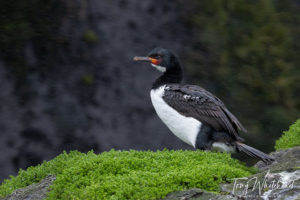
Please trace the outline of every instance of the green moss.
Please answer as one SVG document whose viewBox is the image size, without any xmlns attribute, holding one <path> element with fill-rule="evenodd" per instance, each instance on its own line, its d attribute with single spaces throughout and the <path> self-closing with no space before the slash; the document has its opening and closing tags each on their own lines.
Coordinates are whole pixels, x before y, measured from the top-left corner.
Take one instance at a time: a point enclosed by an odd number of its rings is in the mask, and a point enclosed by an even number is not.
<svg viewBox="0 0 300 200">
<path fill-rule="evenodd" d="M 289 130 L 284 132 L 284 133 L 276 142 L 275 148 L 276 150 L 285 149 L 297 146 L 300 146 L 300 119 L 299 119 L 291 126 L 290 126 Z"/>
<path fill-rule="evenodd" d="M 41 180 L 49 174 L 54 174 L 57 178 L 52 186 L 52 190 L 48 195 L 48 199 L 153 199 L 162 198 L 170 192 L 184 190 L 190 188 L 200 188 L 210 191 L 219 191 L 219 184 L 232 181 L 232 178 L 251 175 L 255 170 L 252 168 L 248 168 L 237 160 L 231 158 L 229 154 L 186 150 L 173 151 L 166 150 L 154 152 L 150 151 L 120 151 L 113 150 L 96 155 L 92 151 L 86 154 L 75 151 L 68 153 L 64 153 L 49 162 L 44 162 L 40 165 L 33 167 L 29 167 L 26 171 L 21 170 L 17 176 L 4 181 L 0 188 L 0 198 L 12 193 L 16 188 L 21 188 Z"/>
<path fill-rule="evenodd" d="M 98 39 L 98 38 L 97 34 L 93 31 L 91 30 L 86 31 L 83 35 L 83 39 L 86 43 L 90 44 L 94 44 L 97 43 Z"/>
<path fill-rule="evenodd" d="M 95 83 L 95 79 L 93 75 L 91 74 L 85 74 L 81 77 L 81 81 L 83 85 L 88 86 L 89 86 Z"/>
</svg>

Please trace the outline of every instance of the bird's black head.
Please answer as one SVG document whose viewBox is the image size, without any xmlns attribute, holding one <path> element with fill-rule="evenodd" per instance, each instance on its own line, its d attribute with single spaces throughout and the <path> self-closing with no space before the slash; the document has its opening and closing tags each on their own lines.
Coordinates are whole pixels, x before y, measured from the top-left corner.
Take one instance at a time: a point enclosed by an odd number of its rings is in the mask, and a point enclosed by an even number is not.
<svg viewBox="0 0 300 200">
<path fill-rule="evenodd" d="M 154 67 L 158 70 L 162 72 L 164 72 L 178 70 L 182 71 L 181 70 L 179 62 L 175 55 L 170 51 L 166 49 L 159 47 L 158 47 L 154 49 L 145 57 L 134 57 L 134 60 L 137 61 L 141 61 L 148 62 Z"/>
</svg>

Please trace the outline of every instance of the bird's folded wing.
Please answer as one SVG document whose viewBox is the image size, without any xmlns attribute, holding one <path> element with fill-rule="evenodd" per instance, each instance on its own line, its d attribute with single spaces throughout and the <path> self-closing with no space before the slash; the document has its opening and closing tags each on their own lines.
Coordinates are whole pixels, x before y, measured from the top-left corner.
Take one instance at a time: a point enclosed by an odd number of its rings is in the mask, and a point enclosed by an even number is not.
<svg viewBox="0 0 300 200">
<path fill-rule="evenodd" d="M 238 135 L 238 129 L 246 132 L 245 128 L 242 125 L 238 120 L 226 107 L 222 101 L 212 94 L 204 89 L 198 86 L 192 85 L 186 85 L 170 84 L 165 87 L 165 90 L 163 98 L 166 102 L 169 105 L 183 115 L 187 117 L 192 117 L 196 119 L 205 124 L 209 125 L 218 131 L 223 131 L 227 132 L 239 140 L 240 138 Z"/>
</svg>

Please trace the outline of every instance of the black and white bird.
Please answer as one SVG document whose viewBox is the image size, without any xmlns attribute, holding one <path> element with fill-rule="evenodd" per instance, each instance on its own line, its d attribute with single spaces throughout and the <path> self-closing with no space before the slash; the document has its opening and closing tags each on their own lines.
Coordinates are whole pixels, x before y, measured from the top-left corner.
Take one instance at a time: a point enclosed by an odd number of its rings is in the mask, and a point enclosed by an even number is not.
<svg viewBox="0 0 300 200">
<path fill-rule="evenodd" d="M 155 48 L 145 57 L 134 57 L 134 61 L 142 61 L 150 63 L 152 66 L 163 73 L 153 84 L 150 95 L 154 107 L 157 114 L 170 130 L 179 138 L 186 143 L 198 149 L 207 150 L 216 150 L 229 152 L 242 151 L 250 156 L 258 158 L 266 162 L 273 161 L 272 157 L 258 150 L 243 143 L 244 139 L 239 136 L 238 131 L 246 132 L 246 130 L 235 116 L 229 111 L 221 100 L 206 90 L 198 86 L 181 84 L 183 77 L 183 71 L 178 59 L 173 53 L 168 50 L 161 48 Z"/>
</svg>

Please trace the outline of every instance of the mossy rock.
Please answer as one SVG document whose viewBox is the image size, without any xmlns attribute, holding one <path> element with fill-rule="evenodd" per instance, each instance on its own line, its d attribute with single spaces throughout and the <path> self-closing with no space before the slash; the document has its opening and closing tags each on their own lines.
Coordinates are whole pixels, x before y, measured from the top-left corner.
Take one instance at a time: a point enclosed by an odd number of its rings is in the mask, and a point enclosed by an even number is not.
<svg viewBox="0 0 300 200">
<path fill-rule="evenodd" d="M 3 200 L 25 200 L 23 199 L 38 200 L 45 199 L 47 194 L 50 190 L 50 187 L 55 179 L 55 176 L 51 175 L 49 175 L 44 179 L 37 183 L 32 184 L 24 188 L 21 188 L 16 190 L 10 195 L 2 199 L 1 197 L 0 199 Z"/>
<path fill-rule="evenodd" d="M 91 31 L 93 30 L 90 30 L 86 31 L 83 35 L 83 41 L 84 41 L 88 44 L 94 44 L 98 42 L 98 37 L 96 33 L 97 32 Z"/>
<path fill-rule="evenodd" d="M 81 83 L 86 86 L 90 86 L 94 84 L 95 83 L 95 79 L 93 75 L 91 74 L 84 74 L 81 78 Z"/>
<path fill-rule="evenodd" d="M 298 119 L 294 124 L 290 126 L 289 130 L 284 132 L 284 133 L 281 137 L 281 138 L 276 141 L 275 149 L 277 150 L 286 149 L 297 146 L 300 146 L 300 119 Z"/>
<path fill-rule="evenodd" d="M 111 150 L 111 151 L 98 154 L 91 152 L 86 154 L 75 151 L 61 154 L 54 159 L 34 167 L 30 167 L 26 170 L 21 170 L 17 176 L 4 181 L 0 187 L 0 197 L 4 197 L 10 194 L 17 189 L 25 187 L 33 183 L 39 182 L 50 174 L 55 175 L 56 179 L 51 187 L 51 191 L 47 195 L 47 199 L 155 199 L 164 198 L 168 193 L 185 190 L 191 188 L 200 188 L 207 191 L 216 192 L 220 191 L 219 185 L 222 183 L 231 182 L 233 178 L 248 176 L 255 172 L 255 168 L 249 168 L 237 160 L 231 158 L 229 154 L 198 151 L 184 150 L 173 151 L 167 150 L 153 152 L 151 151 L 121 151 Z"/>
</svg>

